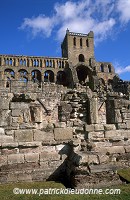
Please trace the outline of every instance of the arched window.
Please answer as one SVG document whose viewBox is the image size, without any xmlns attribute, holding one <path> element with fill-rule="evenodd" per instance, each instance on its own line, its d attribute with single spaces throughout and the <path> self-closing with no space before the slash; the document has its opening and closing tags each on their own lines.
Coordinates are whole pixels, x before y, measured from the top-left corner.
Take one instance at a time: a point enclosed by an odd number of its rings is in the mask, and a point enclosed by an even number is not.
<svg viewBox="0 0 130 200">
<path fill-rule="evenodd" d="M 109 63 L 108 68 L 108 72 L 111 73 L 111 65 Z"/>
<path fill-rule="evenodd" d="M 57 83 L 58 84 L 65 85 L 66 81 L 66 75 L 64 71 L 58 71 L 57 76 L 56 84 Z"/>
<path fill-rule="evenodd" d="M 48 70 L 44 72 L 44 82 L 54 82 L 54 72 L 50 70 Z"/>
<path fill-rule="evenodd" d="M 82 47 L 82 38 L 80 38 L 80 47 Z"/>
<path fill-rule="evenodd" d="M 85 61 L 84 56 L 85 55 L 81 54 L 79 56 L 79 62 L 84 62 Z"/>
<path fill-rule="evenodd" d="M 73 41 L 73 45 L 76 46 L 76 38 L 74 36 Z"/>
<path fill-rule="evenodd" d="M 14 80 L 15 76 L 15 74 L 13 70 L 11 69 L 5 69 L 4 73 L 5 77 L 11 80 Z"/>
<path fill-rule="evenodd" d="M 33 70 L 32 73 L 32 78 L 33 82 L 38 83 L 40 83 L 42 79 L 41 76 L 41 72 L 38 70 Z"/>
<path fill-rule="evenodd" d="M 104 72 L 104 66 L 105 65 L 101 64 L 100 69 L 101 72 Z"/>
<path fill-rule="evenodd" d="M 26 70 L 22 69 L 18 71 L 19 75 L 19 78 L 20 82 L 27 82 L 28 80 L 28 72 Z"/>
</svg>

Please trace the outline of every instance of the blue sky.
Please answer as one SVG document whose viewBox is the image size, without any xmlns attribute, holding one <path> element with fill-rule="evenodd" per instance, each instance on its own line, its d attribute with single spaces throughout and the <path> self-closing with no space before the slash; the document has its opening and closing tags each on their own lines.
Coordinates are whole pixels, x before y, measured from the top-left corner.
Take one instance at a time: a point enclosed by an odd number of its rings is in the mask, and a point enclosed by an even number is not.
<svg viewBox="0 0 130 200">
<path fill-rule="evenodd" d="M 70 1 L 64 0 L 5 0 L 1 1 L 0 12 L 0 54 L 23 55 L 46 56 L 57 57 L 61 55 L 60 45 L 64 37 L 67 27 L 70 31 L 87 33 L 91 30 L 93 30 L 95 34 L 95 57 L 97 61 L 105 61 L 112 62 L 117 72 L 123 80 L 130 80 L 130 0 L 74 0 Z"/>
</svg>

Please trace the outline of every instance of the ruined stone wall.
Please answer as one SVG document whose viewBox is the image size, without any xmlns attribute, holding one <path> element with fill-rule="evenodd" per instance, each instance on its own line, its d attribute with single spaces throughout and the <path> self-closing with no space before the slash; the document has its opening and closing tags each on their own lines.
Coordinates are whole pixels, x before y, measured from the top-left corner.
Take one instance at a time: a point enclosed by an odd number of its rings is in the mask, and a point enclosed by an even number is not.
<svg viewBox="0 0 130 200">
<path fill-rule="evenodd" d="M 29 93 L 24 94 L 16 93 L 1 93 L 0 104 L 0 183 L 19 181 L 32 181 L 55 180 L 62 181 L 66 186 L 69 182 L 72 187 L 83 187 L 97 184 L 102 185 L 107 184 L 111 181 L 112 184 L 120 183 L 119 177 L 116 174 L 116 169 L 130 166 L 130 138 L 129 101 L 122 98 L 116 101 L 114 96 L 110 95 L 106 95 L 105 103 L 103 103 L 101 98 L 95 93 L 87 89 L 87 94 L 85 91 L 85 87 L 79 90 L 61 90 L 56 93 L 53 89 L 49 92 Z M 110 121 L 111 115 L 109 115 L 112 109 L 113 109 L 115 113 L 120 110 L 120 112 L 124 118 L 121 122 L 119 116 L 117 121 L 117 116 L 113 115 L 113 121 Z M 110 118 L 105 120 L 105 113 Z"/>
</svg>

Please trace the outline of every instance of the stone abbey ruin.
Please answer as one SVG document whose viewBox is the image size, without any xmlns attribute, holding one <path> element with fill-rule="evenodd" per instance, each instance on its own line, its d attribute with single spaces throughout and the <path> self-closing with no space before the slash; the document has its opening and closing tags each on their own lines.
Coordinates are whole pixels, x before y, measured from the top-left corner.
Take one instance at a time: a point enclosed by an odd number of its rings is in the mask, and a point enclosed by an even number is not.
<svg viewBox="0 0 130 200">
<path fill-rule="evenodd" d="M 122 80 L 118 76 L 115 72 L 114 68 L 110 62 L 96 62 L 94 55 L 94 35 L 92 31 L 87 34 L 74 33 L 67 30 L 65 37 L 61 46 L 62 50 L 62 58 L 40 57 L 17 55 L 0 55 L 0 151 L 0 183 L 28 181 L 40 181 L 53 180 L 60 181 L 68 186 L 81 188 L 97 184 L 97 185 L 114 184 L 121 183 L 117 173 L 117 169 L 130 167 L 130 83 Z"/>
</svg>

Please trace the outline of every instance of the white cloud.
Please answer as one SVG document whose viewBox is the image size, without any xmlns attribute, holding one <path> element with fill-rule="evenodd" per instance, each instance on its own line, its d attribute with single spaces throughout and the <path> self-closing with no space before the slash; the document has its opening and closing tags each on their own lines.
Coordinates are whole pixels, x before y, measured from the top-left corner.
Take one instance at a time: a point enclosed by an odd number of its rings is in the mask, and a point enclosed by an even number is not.
<svg viewBox="0 0 130 200">
<path fill-rule="evenodd" d="M 130 21 L 130 0 L 116 0 L 118 1 L 112 0 L 85 0 L 69 1 L 69 0 L 64 3 L 57 3 L 54 5 L 54 9 L 52 15 L 50 16 L 40 15 L 36 17 L 30 18 L 25 18 L 20 28 L 23 30 L 29 30 L 29 31 L 34 37 L 40 34 L 41 34 L 45 37 L 50 37 L 52 33 L 56 32 L 56 39 L 60 40 L 60 42 L 63 38 L 65 34 L 67 27 L 70 31 L 74 32 L 78 32 L 87 33 L 91 30 L 93 30 L 95 34 L 95 41 L 98 42 L 103 40 L 107 38 L 112 32 L 113 31 L 116 24 L 123 21 L 128 22 L 129 19 Z M 116 12 L 116 17 L 115 15 Z"/>
<path fill-rule="evenodd" d="M 130 72 L 130 65 L 127 66 L 123 68 L 124 67 L 116 67 L 116 73 L 120 74 L 118 75 L 125 73 Z"/>
<path fill-rule="evenodd" d="M 128 23 L 130 20 L 130 0 L 118 0 L 117 5 L 117 10 L 118 10 L 120 14 L 120 18 L 121 22 L 126 23 Z"/>
<path fill-rule="evenodd" d="M 41 33 L 45 36 L 48 37 L 50 36 L 54 25 L 54 21 L 56 21 L 52 18 L 46 17 L 43 15 L 39 15 L 38 17 L 34 17 L 30 19 L 29 18 L 25 18 L 24 21 L 21 26 L 20 29 L 29 30 L 31 30 L 31 32 L 34 37 L 38 34 Z"/>
</svg>

